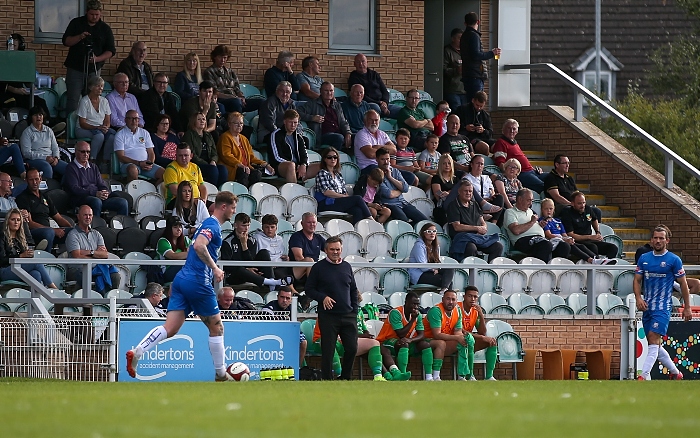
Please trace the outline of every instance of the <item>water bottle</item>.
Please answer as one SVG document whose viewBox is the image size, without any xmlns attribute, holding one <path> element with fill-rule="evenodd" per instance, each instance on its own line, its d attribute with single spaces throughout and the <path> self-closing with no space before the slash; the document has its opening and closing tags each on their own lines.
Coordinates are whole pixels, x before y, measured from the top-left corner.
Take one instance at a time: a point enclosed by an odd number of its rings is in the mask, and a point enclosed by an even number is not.
<svg viewBox="0 0 700 438">
<path fill-rule="evenodd" d="M 7 41 L 7 50 L 9 51 L 13 51 L 14 49 L 14 40 L 12 36 L 13 35 L 10 35 Z"/>
</svg>

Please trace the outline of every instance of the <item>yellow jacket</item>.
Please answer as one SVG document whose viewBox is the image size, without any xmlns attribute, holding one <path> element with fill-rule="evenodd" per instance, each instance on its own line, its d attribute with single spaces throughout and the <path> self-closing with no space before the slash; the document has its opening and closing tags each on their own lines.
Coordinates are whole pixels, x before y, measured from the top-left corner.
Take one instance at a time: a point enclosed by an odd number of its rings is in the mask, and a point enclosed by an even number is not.
<svg viewBox="0 0 700 438">
<path fill-rule="evenodd" d="M 263 166 L 267 164 L 265 161 L 261 160 L 254 155 L 252 148 L 247 138 L 240 133 L 238 137 L 240 144 L 240 148 L 235 142 L 231 133 L 228 131 L 222 133 L 218 140 L 217 147 L 219 158 L 219 163 L 224 165 L 228 168 L 229 174 L 229 180 L 235 180 L 236 172 L 240 163 L 247 162 L 249 166 L 256 165 Z"/>
</svg>

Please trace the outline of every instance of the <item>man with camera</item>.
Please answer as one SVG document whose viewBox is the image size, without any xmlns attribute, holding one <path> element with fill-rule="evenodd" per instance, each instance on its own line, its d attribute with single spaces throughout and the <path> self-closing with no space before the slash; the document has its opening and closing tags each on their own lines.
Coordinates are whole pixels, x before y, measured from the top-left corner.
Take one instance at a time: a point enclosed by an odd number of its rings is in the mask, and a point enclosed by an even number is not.
<svg viewBox="0 0 700 438">
<path fill-rule="evenodd" d="M 115 137 L 114 148 L 115 153 L 120 163 L 120 172 L 127 175 L 127 183 L 136 179 L 141 175 L 154 180 L 154 185 L 158 185 L 163 180 L 164 169 L 156 164 L 154 164 L 155 157 L 154 148 L 150 135 L 147 131 L 139 126 L 140 118 L 137 111 L 133 110 L 129 110 L 125 116 L 126 127 L 121 129 Z"/>
<path fill-rule="evenodd" d="M 63 45 L 69 48 L 64 64 L 67 68 L 66 77 L 66 90 L 67 96 L 66 111 L 69 113 L 76 110 L 82 93 L 86 86 L 86 82 L 89 76 L 101 76 L 101 69 L 106 61 L 115 55 L 116 51 L 113 33 L 109 25 L 101 21 L 102 9 L 102 3 L 98 0 L 88 0 L 85 15 L 71 20 L 62 38 Z"/>
</svg>

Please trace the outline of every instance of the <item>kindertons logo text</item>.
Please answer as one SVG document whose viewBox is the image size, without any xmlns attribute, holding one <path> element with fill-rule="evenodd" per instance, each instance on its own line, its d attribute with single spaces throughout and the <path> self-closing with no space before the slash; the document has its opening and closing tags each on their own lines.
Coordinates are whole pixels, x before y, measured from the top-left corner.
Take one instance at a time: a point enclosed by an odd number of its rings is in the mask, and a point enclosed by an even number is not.
<svg viewBox="0 0 700 438">
<path fill-rule="evenodd" d="M 144 353 L 140 360 L 138 365 L 136 379 L 144 381 L 155 380 L 165 376 L 168 370 L 193 369 L 194 365 L 195 356 L 193 339 L 188 335 L 178 334 L 161 342 L 154 348 Z M 176 341 L 186 341 L 183 346 L 183 342 L 173 342 Z M 149 374 L 150 375 L 142 375 L 141 372 Z"/>
<path fill-rule="evenodd" d="M 284 350 L 283 352 L 284 343 L 281 337 L 274 335 L 264 335 L 248 340 L 243 349 L 237 350 L 227 347 L 226 352 L 226 356 L 227 362 L 244 361 L 242 362 L 271 361 L 284 361 Z"/>
</svg>

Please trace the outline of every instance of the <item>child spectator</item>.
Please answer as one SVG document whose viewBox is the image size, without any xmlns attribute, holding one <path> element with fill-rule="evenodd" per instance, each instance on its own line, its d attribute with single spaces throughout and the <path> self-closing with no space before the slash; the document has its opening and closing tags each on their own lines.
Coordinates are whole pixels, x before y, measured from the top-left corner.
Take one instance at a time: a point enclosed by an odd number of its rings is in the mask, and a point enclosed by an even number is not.
<svg viewBox="0 0 700 438">
<path fill-rule="evenodd" d="M 392 157 L 391 162 L 391 166 L 401 171 L 401 174 L 409 185 L 417 186 L 420 178 L 417 174 L 420 172 L 420 168 L 417 162 L 417 157 L 413 149 L 407 146 L 411 139 L 410 132 L 402 127 L 396 134 L 396 141 L 397 149 L 395 157 Z M 426 174 L 425 179 L 430 176 Z"/>
<path fill-rule="evenodd" d="M 436 134 L 430 134 L 426 139 L 425 148 L 418 157 L 418 163 L 421 172 L 418 175 L 421 186 L 430 187 L 432 180 L 432 176 L 436 174 L 438 169 L 438 164 L 441 154 L 437 150 L 439 138 Z M 426 179 L 421 179 L 421 174 L 427 175 Z"/>
<path fill-rule="evenodd" d="M 443 101 L 438 102 L 436 110 L 436 116 L 431 120 L 434 126 L 434 130 L 433 133 L 439 137 L 446 133 L 447 131 L 446 121 L 448 116 L 451 112 L 451 110 L 448 102 L 443 100 Z"/>
<path fill-rule="evenodd" d="M 375 198 L 378 186 L 384 181 L 384 172 L 378 168 L 374 168 L 367 177 L 365 191 L 362 197 L 366 203 L 374 219 L 379 223 L 385 223 L 391 215 L 391 210 L 387 207 L 375 202 Z"/>
</svg>

